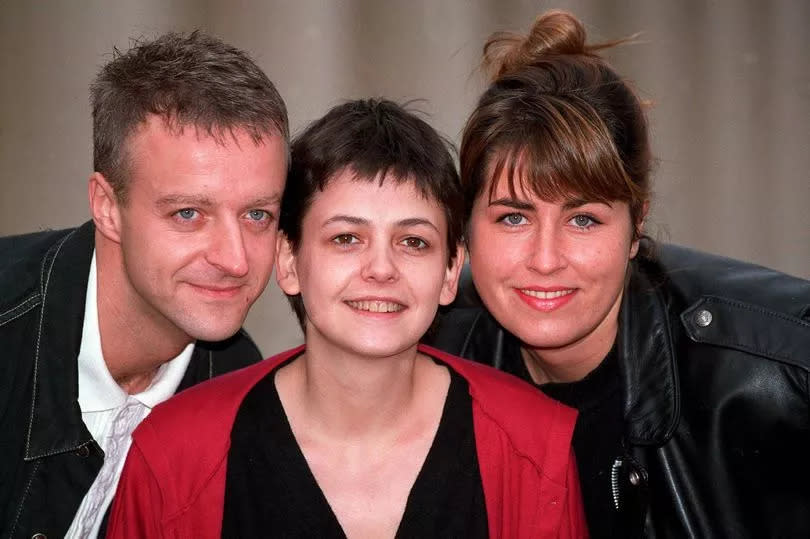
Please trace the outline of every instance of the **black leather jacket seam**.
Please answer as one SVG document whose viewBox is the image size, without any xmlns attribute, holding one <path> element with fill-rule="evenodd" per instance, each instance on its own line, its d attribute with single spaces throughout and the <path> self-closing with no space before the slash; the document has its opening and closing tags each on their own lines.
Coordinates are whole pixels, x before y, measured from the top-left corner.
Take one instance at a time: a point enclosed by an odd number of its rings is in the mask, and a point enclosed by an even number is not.
<svg viewBox="0 0 810 539">
<path fill-rule="evenodd" d="M 31 433 L 32 433 L 35 414 L 37 394 L 37 383 L 41 338 L 44 321 L 48 287 L 53 266 L 60 251 L 67 239 L 73 235 L 73 231 L 62 238 L 51 250 L 54 253 L 50 256 L 50 251 L 44 258 L 41 272 L 42 284 L 42 296 L 39 325 L 37 335 L 34 360 L 33 372 L 32 391 L 31 410 L 29 420 L 28 430 L 26 438 L 25 457 L 27 459 L 37 457 L 29 455 L 30 449 Z M 47 264 L 47 276 L 45 268 Z"/>
<path fill-rule="evenodd" d="M 35 461 L 41 459 L 46 458 L 65 453 L 69 452 L 74 451 L 88 444 L 88 442 L 86 441 L 73 446 L 66 447 L 57 449 L 44 453 L 32 456 L 25 456 L 23 460 L 27 462 Z"/>
<path fill-rule="evenodd" d="M 28 312 L 37 307 L 41 298 L 41 294 L 37 292 L 33 295 L 27 298 L 20 303 L 0 314 L 0 327 L 24 315 Z"/>
<path fill-rule="evenodd" d="M 749 353 L 765 358 L 772 359 L 790 364 L 792 366 L 808 371 L 808 366 L 802 364 L 791 357 L 770 351 L 749 346 L 730 339 L 714 338 L 710 339 L 704 338 L 700 338 L 696 336 L 695 341 L 699 343 L 726 347 Z"/>
<path fill-rule="evenodd" d="M 37 461 L 32 469 L 28 482 L 22 496 L 20 498 L 20 502 L 16 512 L 14 522 L 13 522 L 9 533 L 9 537 L 13 537 L 15 531 L 25 503 L 29 494 L 32 483 L 37 472 L 41 462 Z"/>
<path fill-rule="evenodd" d="M 718 296 L 704 296 L 707 302 L 724 303 L 739 308 L 788 322 L 797 324 L 810 329 L 810 322 L 806 321 L 802 319 L 754 305 Z"/>
</svg>

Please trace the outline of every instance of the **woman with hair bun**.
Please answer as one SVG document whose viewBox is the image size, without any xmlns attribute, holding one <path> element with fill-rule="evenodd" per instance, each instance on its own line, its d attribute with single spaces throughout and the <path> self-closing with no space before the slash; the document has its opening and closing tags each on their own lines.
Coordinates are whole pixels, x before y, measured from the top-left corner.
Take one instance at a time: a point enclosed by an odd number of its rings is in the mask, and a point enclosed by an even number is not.
<svg viewBox="0 0 810 539">
<path fill-rule="evenodd" d="M 446 313 L 432 342 L 449 352 L 490 364 L 534 384 L 543 392 L 580 410 L 574 441 L 589 528 L 593 537 L 810 537 L 810 282 L 754 265 L 671 245 L 656 245 L 642 233 L 650 199 L 650 153 L 645 116 L 638 96 L 599 54 L 600 50 L 622 42 L 588 45 L 583 25 L 569 13 L 553 10 L 538 17 L 528 36 L 496 33 L 485 46 L 484 64 L 494 77 L 465 126 L 460 156 L 470 270 L 482 306 L 469 299 Z"/>
</svg>

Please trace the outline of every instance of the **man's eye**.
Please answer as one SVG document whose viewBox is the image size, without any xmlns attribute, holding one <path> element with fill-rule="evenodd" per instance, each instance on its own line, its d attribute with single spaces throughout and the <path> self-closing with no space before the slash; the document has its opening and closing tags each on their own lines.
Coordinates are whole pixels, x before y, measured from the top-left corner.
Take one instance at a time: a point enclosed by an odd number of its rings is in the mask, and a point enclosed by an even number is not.
<svg viewBox="0 0 810 539">
<path fill-rule="evenodd" d="M 175 214 L 183 220 L 191 220 L 197 216 L 197 211 L 193 209 L 189 208 L 179 210 Z"/>
<path fill-rule="evenodd" d="M 247 215 L 250 220 L 259 221 L 269 218 L 269 214 L 267 211 L 263 210 L 254 209 L 249 211 Z"/>
<path fill-rule="evenodd" d="M 332 243 L 333 242 L 340 245 L 347 245 L 357 243 L 360 241 L 353 235 L 351 234 L 339 234 L 332 239 Z"/>
<path fill-rule="evenodd" d="M 409 248 L 420 250 L 428 247 L 428 244 L 423 239 L 416 237 L 409 237 L 404 239 L 401 243 Z"/>
<path fill-rule="evenodd" d="M 509 213 L 500 218 L 500 221 L 509 226 L 517 226 L 522 225 L 527 223 L 527 219 L 522 214 L 518 213 Z"/>
</svg>

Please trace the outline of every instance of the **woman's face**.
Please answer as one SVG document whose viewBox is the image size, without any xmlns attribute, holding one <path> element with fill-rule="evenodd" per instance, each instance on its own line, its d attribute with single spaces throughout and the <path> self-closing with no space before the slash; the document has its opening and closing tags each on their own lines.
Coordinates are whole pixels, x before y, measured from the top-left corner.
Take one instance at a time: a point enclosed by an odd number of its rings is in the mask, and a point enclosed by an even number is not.
<svg viewBox="0 0 810 539">
<path fill-rule="evenodd" d="M 510 195 L 504 173 L 498 180 L 491 200 L 487 184 L 474 204 L 469 227 L 469 247 L 472 276 L 479 294 L 492 315 L 541 359 L 552 358 L 551 370 L 568 373 L 562 377 L 574 380 L 583 377 L 603 359 L 615 340 L 620 302 L 629 261 L 637 253 L 638 241 L 634 240 L 628 205 L 622 202 L 605 203 L 581 201 L 546 201 L 520 188 L 517 181 L 515 197 Z"/>
<path fill-rule="evenodd" d="M 437 202 L 425 198 L 410 181 L 400 184 L 390 177 L 380 185 L 378 181 L 356 181 L 352 171 L 344 171 L 328 183 L 323 192 L 317 193 L 303 220 L 300 246 L 294 254 L 285 240 L 280 243 L 277 266 L 279 284 L 287 294 L 301 294 L 307 313 L 306 336 L 308 347 L 368 357 L 392 356 L 414 348 L 433 320 L 439 304 L 447 304 L 454 299 L 460 266 L 463 262 L 463 251 L 455 245 L 458 254 L 452 266 L 448 267 L 447 223 L 442 209 Z"/>
</svg>

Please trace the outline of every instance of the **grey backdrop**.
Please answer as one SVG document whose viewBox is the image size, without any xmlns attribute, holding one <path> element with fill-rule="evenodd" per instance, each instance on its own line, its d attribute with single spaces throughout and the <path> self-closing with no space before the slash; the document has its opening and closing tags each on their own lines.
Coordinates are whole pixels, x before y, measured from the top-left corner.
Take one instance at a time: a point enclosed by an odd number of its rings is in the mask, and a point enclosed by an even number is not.
<svg viewBox="0 0 810 539">
<path fill-rule="evenodd" d="M 552 6 L 571 9 L 587 23 L 591 38 L 609 39 L 643 31 L 643 43 L 610 52 L 614 64 L 654 104 L 650 111 L 654 150 L 659 162 L 655 175 L 656 197 L 651 221 L 654 233 L 675 242 L 761 263 L 810 279 L 810 61 L 810 3 L 804 0 L 754 1 L 591 0 L 587 1 L 385 0 L 214 0 L 202 1 L 0 0 L 0 235 L 76 225 L 87 218 L 86 180 L 91 170 L 91 137 L 87 87 L 97 69 L 109 58 L 113 46 L 128 48 L 129 38 L 202 28 L 250 52 L 275 83 L 288 105 L 294 131 L 345 98 L 382 95 L 399 100 L 422 98 L 434 125 L 455 140 L 484 83 L 475 70 L 486 35 L 497 29 L 527 29 L 536 14 Z M 273 281 L 249 317 L 247 326 L 267 355 L 301 341 L 301 335 Z"/>
</svg>

